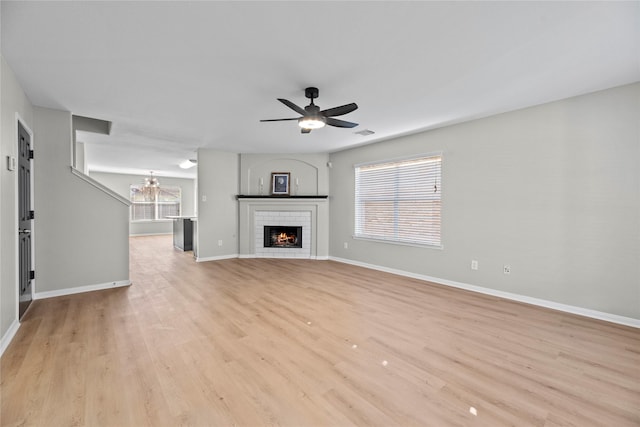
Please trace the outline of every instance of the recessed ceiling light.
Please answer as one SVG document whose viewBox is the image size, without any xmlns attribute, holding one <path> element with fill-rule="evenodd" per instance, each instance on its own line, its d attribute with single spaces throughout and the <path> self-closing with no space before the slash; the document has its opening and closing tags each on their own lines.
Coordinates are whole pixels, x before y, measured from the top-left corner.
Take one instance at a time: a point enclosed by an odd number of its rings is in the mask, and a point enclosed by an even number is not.
<svg viewBox="0 0 640 427">
<path fill-rule="evenodd" d="M 375 132 L 368 129 L 365 129 L 354 133 L 359 135 L 366 136 L 374 134 Z"/>
<path fill-rule="evenodd" d="M 194 166 L 196 166 L 197 162 L 197 160 L 193 159 L 188 159 L 190 160 L 186 160 L 180 163 L 179 166 L 180 167 L 184 169 L 188 169 Z"/>
</svg>

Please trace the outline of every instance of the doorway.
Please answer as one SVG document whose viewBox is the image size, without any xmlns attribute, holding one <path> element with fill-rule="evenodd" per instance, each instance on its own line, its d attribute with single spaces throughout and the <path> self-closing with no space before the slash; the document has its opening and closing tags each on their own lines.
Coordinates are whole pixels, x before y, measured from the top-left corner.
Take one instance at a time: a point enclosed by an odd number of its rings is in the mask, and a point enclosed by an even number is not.
<svg viewBox="0 0 640 427">
<path fill-rule="evenodd" d="M 33 157 L 31 142 L 31 135 L 19 120 L 18 123 L 18 243 L 18 251 L 19 265 L 18 269 L 19 281 L 19 312 L 18 317 L 21 319 L 32 301 L 32 284 L 35 274 L 33 267 L 33 241 L 32 236 L 34 213 L 32 209 L 32 186 L 31 161 Z"/>
</svg>

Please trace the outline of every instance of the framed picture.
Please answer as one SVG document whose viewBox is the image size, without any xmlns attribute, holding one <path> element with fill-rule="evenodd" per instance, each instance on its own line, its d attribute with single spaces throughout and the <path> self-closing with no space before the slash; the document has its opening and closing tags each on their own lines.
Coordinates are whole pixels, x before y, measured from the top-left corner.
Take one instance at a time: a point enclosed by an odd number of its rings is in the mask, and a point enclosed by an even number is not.
<svg viewBox="0 0 640 427">
<path fill-rule="evenodd" d="M 290 189 L 290 172 L 274 172 L 271 174 L 272 188 L 271 195 L 289 195 Z"/>
</svg>

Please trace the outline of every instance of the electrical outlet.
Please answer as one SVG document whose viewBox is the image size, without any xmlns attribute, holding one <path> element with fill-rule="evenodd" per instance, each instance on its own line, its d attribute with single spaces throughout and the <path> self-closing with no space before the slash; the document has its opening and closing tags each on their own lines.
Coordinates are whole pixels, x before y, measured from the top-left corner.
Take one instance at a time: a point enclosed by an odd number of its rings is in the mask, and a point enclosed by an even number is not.
<svg viewBox="0 0 640 427">
<path fill-rule="evenodd" d="M 223 244 L 223 240 L 218 240 L 218 246 L 222 246 Z"/>
<path fill-rule="evenodd" d="M 509 274 L 511 273 L 511 269 L 510 265 L 504 265 L 503 269 L 503 273 L 508 275 Z"/>
<path fill-rule="evenodd" d="M 472 260 L 471 263 L 471 269 L 474 270 L 478 270 L 478 261 L 476 260 Z"/>
<path fill-rule="evenodd" d="M 205 195 L 203 195 L 201 199 L 203 201 L 201 202 L 206 202 L 207 200 L 207 196 Z"/>
<path fill-rule="evenodd" d="M 344 242 L 344 249 L 348 249 L 348 242 Z"/>
</svg>

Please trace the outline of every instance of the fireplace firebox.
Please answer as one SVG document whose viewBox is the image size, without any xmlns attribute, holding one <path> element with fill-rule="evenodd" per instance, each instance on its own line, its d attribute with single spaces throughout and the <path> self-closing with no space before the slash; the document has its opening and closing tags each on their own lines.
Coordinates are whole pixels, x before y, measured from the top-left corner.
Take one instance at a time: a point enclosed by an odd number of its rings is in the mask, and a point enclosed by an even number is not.
<svg viewBox="0 0 640 427">
<path fill-rule="evenodd" d="M 264 226 L 264 247 L 283 248 L 302 248 L 302 227 L 294 226 Z"/>
</svg>

